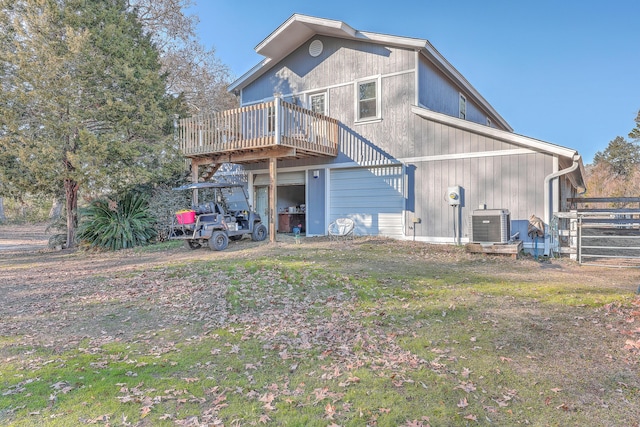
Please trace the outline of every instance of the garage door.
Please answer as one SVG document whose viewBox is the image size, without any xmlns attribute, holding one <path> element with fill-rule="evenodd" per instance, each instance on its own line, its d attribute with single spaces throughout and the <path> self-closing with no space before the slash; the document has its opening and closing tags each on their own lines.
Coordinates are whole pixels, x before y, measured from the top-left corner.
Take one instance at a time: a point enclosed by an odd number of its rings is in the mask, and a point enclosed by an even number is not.
<svg viewBox="0 0 640 427">
<path fill-rule="evenodd" d="M 281 172 L 277 173 L 277 186 L 290 185 L 305 185 L 305 171 L 298 171 L 294 172 Z M 269 174 L 257 174 L 254 180 L 254 186 L 268 186 L 270 181 Z"/>
<path fill-rule="evenodd" d="M 330 221 L 343 217 L 352 218 L 356 224 L 356 234 L 363 235 L 381 235 L 399 238 L 404 237 L 402 215 L 404 206 L 402 166 L 384 166 L 386 167 L 337 169 L 331 171 L 330 186 Z"/>
</svg>

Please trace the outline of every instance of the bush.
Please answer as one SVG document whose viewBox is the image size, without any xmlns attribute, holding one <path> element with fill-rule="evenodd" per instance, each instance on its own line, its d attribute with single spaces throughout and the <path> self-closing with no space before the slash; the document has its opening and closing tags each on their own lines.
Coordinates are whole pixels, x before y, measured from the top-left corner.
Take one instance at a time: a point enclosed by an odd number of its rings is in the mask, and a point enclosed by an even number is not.
<svg viewBox="0 0 640 427">
<path fill-rule="evenodd" d="M 176 211 L 183 209 L 187 207 L 191 206 L 190 193 L 185 191 L 180 192 L 172 190 L 168 185 L 159 185 L 152 191 L 152 195 L 149 201 L 149 208 L 154 214 L 156 220 L 155 227 L 158 241 L 163 241 L 167 240 L 171 229 L 173 219 Z"/>
<path fill-rule="evenodd" d="M 3 210 L 5 218 L 1 222 L 6 221 L 12 223 L 27 223 L 44 222 L 48 220 L 52 204 L 51 197 L 37 194 L 24 194 L 19 198 L 3 197 Z"/>
<path fill-rule="evenodd" d="M 148 244 L 157 235 L 154 227 L 155 219 L 148 207 L 148 199 L 139 193 L 130 193 L 118 202 L 107 199 L 94 200 L 89 206 L 80 210 L 80 223 L 78 229 L 78 240 L 91 246 L 111 250 L 115 250 Z"/>
</svg>

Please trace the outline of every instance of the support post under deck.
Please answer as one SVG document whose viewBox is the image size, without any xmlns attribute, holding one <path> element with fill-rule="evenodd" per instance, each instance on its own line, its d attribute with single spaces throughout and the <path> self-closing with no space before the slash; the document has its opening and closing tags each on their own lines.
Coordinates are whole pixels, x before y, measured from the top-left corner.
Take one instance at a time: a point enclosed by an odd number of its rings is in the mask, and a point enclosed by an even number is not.
<svg viewBox="0 0 640 427">
<path fill-rule="evenodd" d="M 269 241 L 273 244 L 276 240 L 276 229 L 277 211 L 276 207 L 277 193 L 277 158 L 271 157 L 269 160 L 269 203 L 269 234 L 270 238 Z"/>
</svg>

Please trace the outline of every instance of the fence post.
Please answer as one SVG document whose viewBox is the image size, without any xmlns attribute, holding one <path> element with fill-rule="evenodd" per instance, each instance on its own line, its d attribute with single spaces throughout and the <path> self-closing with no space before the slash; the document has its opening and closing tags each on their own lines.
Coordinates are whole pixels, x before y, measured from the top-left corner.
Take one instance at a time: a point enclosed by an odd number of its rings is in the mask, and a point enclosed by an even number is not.
<svg viewBox="0 0 640 427">
<path fill-rule="evenodd" d="M 577 221 L 577 225 L 578 229 L 577 232 L 578 236 L 577 243 L 577 247 L 578 263 L 582 265 L 582 216 L 578 215 Z"/>
</svg>

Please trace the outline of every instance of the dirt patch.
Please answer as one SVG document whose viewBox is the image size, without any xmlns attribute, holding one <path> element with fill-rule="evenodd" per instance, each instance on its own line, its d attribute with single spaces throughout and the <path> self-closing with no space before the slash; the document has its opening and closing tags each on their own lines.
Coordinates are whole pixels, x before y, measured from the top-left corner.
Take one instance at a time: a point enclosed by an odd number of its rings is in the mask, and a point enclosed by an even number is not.
<svg viewBox="0 0 640 427">
<path fill-rule="evenodd" d="M 424 280 L 439 279 L 441 275 L 454 274 L 460 284 L 468 282 L 470 277 L 486 277 L 507 282 L 537 283 L 543 276 L 545 282 L 608 289 L 614 292 L 635 292 L 640 282 L 640 275 L 636 269 L 612 269 L 583 266 L 567 259 L 539 262 L 532 259 L 514 260 L 506 257 L 469 254 L 462 248 L 375 238 L 360 238 L 352 242 L 331 242 L 325 238 L 305 238 L 298 244 L 292 236 L 279 235 L 276 243 L 254 242 L 247 238 L 231 243 L 225 251 L 212 251 L 207 248 L 192 251 L 183 247 L 166 248 L 156 251 L 125 250 L 113 252 L 58 251 L 47 248 L 46 225 L 0 226 L 0 292 L 4 300 L 0 307 L 0 317 L 13 320 L 10 324 L 11 331 L 0 331 L 0 333 L 24 334 L 37 341 L 41 339 L 65 342 L 72 336 L 101 333 L 88 325 L 94 323 L 94 318 L 74 311 L 74 307 L 90 305 L 96 313 L 101 313 L 103 301 L 116 301 L 127 306 L 135 305 L 140 297 L 135 289 L 144 288 L 146 292 L 162 292 L 169 296 L 182 282 L 179 277 L 167 276 L 165 269 L 185 266 L 185 276 L 191 264 L 208 261 L 272 259 L 289 256 L 307 256 L 337 273 L 365 275 L 404 272 L 409 275 L 419 275 L 427 263 L 430 273 Z M 138 325 L 138 329 L 152 326 L 157 319 L 148 316 L 149 325 Z M 367 258 L 362 258 L 361 250 L 367 251 Z M 22 316 L 29 311 L 36 316 Z M 32 331 L 42 331 L 40 338 Z M 88 329 L 77 329 L 83 323 Z"/>
<path fill-rule="evenodd" d="M 105 307 L 114 302 L 126 312 L 132 307 L 143 306 L 156 297 L 162 301 L 178 298 L 178 291 L 196 301 L 197 290 L 190 290 L 191 266 L 209 261 L 252 262 L 256 260 L 306 256 L 336 273 L 356 274 L 361 276 L 404 273 L 413 276 L 428 271 L 425 280 L 440 280 L 441 276 L 453 275 L 454 286 L 485 277 L 506 283 L 539 283 L 542 276 L 546 284 L 561 283 L 567 286 L 566 298 L 579 298 L 585 287 L 632 294 L 637 290 L 640 277 L 639 270 L 582 266 L 566 258 L 540 262 L 528 258 L 517 260 L 505 257 L 468 254 L 461 248 L 375 238 L 362 238 L 346 243 L 331 242 L 324 238 L 305 238 L 298 244 L 289 235 L 279 235 L 276 243 L 254 242 L 247 238 L 231 243 L 225 251 L 212 251 L 206 248 L 191 251 L 181 246 L 159 250 L 125 250 L 113 252 L 58 251 L 47 248 L 46 224 L 0 227 L 0 293 L 4 300 L 0 307 L 0 318 L 13 319 L 9 324 L 11 331 L 0 331 L 4 333 L 23 335 L 36 342 L 48 341 L 52 344 L 72 341 L 81 336 L 99 336 L 102 331 L 122 334 L 127 328 L 109 330 L 108 325 L 95 323 L 96 317 L 108 321 L 112 316 Z M 130 331 L 153 327 L 160 319 L 153 316 L 141 316 L 146 324 L 139 324 Z M 175 268 L 184 269 L 184 273 L 175 273 Z M 158 316 L 170 313 L 159 309 Z M 179 319 L 182 315 L 179 310 L 173 314 Z M 89 306 L 94 315 L 84 313 Z M 182 281 L 180 274 L 190 277 Z"/>
<path fill-rule="evenodd" d="M 594 266 L 581 266 L 574 261 L 564 258 L 536 261 L 531 257 L 515 260 L 508 257 L 465 253 L 464 248 L 407 241 L 402 242 L 381 238 L 360 238 L 352 242 L 331 242 L 325 237 L 304 238 L 298 242 L 292 235 L 278 234 L 277 242 L 254 242 L 247 238 L 229 244 L 225 251 L 212 251 L 207 248 L 190 250 L 180 247 L 155 251 L 126 250 L 114 252 L 57 251 L 46 246 L 51 234 L 46 231 L 47 224 L 4 225 L 0 226 L 0 277 L 8 283 L 15 281 L 24 284 L 32 280 L 38 284 L 59 283 L 72 277 L 76 280 L 93 277 L 97 274 L 109 276 L 135 270 L 159 268 L 164 265 L 187 263 L 191 261 L 253 259 L 263 256 L 272 256 L 312 254 L 335 260 L 335 269 L 349 271 L 396 271 L 400 265 L 408 272 L 421 268 L 424 262 L 442 267 L 443 272 L 485 274 L 511 281 L 537 281 L 542 275 L 547 282 L 587 283 L 595 287 L 617 288 L 635 292 L 640 284 L 640 270 L 633 268 L 610 268 Z M 361 259 L 357 252 L 360 247 L 375 248 L 373 252 L 374 259 Z M 400 257 L 394 254 L 403 253 Z"/>
<path fill-rule="evenodd" d="M 35 251 L 47 248 L 48 240 L 51 234 L 46 231 L 47 224 L 8 224 L 0 225 L 0 252 Z"/>
</svg>

